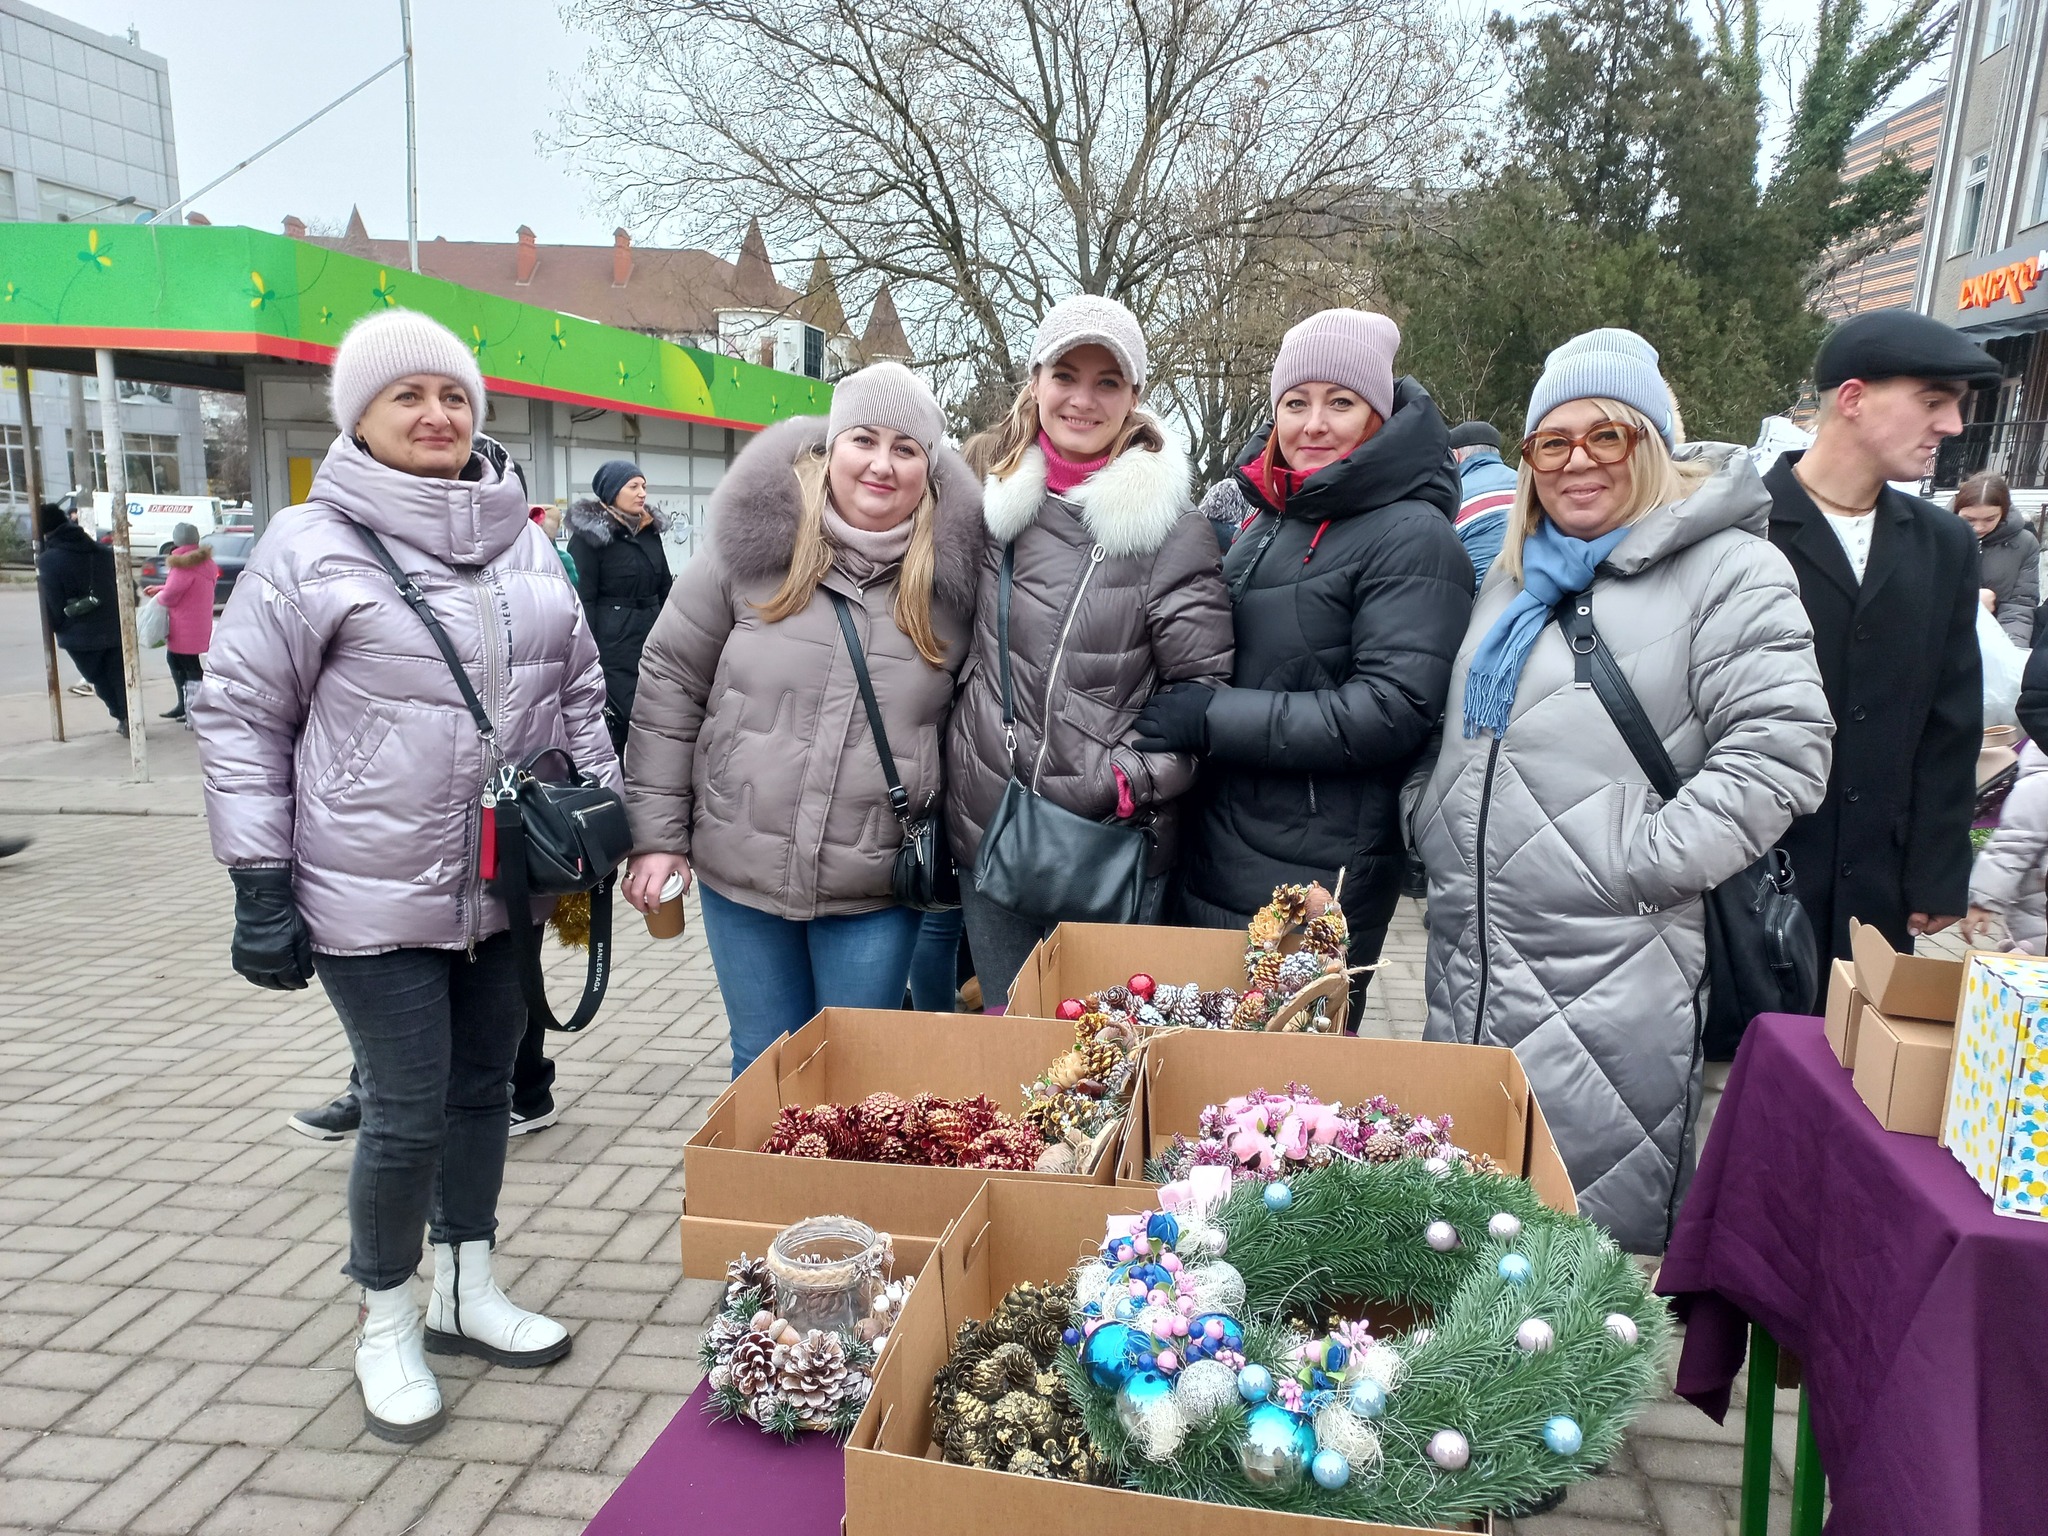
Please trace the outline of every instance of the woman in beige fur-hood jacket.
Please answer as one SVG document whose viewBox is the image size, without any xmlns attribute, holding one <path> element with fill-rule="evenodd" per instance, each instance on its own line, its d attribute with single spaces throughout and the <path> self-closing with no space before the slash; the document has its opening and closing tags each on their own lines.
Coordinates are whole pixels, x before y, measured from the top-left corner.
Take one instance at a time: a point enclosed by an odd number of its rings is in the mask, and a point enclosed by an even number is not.
<svg viewBox="0 0 2048 1536">
<path fill-rule="evenodd" d="M 1092 820 L 1150 814 L 1154 837 L 1145 908 L 1152 913 L 1174 848 L 1178 800 L 1194 782 L 1195 759 L 1188 754 L 1143 752 L 1133 744 L 1133 721 L 1155 689 L 1176 682 L 1227 683 L 1233 650 L 1232 624 L 1214 533 L 1192 506 L 1186 455 L 1137 404 L 1145 383 L 1146 349 L 1134 316 L 1110 299 L 1082 295 L 1053 307 L 1039 325 L 1031 356 L 1032 376 L 1002 429 L 983 496 L 987 535 L 972 644 L 947 739 L 949 833 L 962 873 L 963 915 L 986 1007 L 1001 1008 L 1022 961 L 1046 928 L 992 903 L 973 888 L 971 873 L 985 831 L 1012 775 L 1057 805 Z M 1009 649 L 1017 720 L 1012 748 L 1003 724 L 997 630 L 999 572 L 1004 548 L 1015 549 Z"/>
<path fill-rule="evenodd" d="M 627 797 L 635 844 L 625 895 L 650 911 L 670 874 L 699 875 L 705 930 L 732 1031 L 734 1076 L 767 1044 L 827 1006 L 899 1007 L 921 916 L 892 902 L 891 870 L 902 839 L 837 609 L 842 602 L 858 637 L 912 817 L 935 812 L 941 787 L 941 733 L 967 647 L 980 537 L 980 488 L 943 437 L 943 415 L 924 383 L 897 364 L 877 364 L 839 382 L 830 417 L 789 420 L 765 430 L 743 450 L 712 497 L 709 544 L 681 572 L 643 651 L 626 761 Z"/>
</svg>

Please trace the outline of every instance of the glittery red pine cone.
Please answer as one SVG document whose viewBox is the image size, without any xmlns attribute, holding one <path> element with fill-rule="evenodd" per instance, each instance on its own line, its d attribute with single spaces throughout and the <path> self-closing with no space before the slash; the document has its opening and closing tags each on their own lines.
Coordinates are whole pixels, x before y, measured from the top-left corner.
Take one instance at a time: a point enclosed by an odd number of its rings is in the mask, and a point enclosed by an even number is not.
<svg viewBox="0 0 2048 1536">
<path fill-rule="evenodd" d="M 860 1161 L 1017 1170 L 1032 1168 L 1043 1149 L 1043 1139 L 1029 1127 L 998 1110 L 985 1095 L 954 1101 L 923 1093 L 907 1103 L 893 1094 L 877 1093 L 854 1105 L 787 1106 L 781 1111 L 762 1152 Z"/>
</svg>

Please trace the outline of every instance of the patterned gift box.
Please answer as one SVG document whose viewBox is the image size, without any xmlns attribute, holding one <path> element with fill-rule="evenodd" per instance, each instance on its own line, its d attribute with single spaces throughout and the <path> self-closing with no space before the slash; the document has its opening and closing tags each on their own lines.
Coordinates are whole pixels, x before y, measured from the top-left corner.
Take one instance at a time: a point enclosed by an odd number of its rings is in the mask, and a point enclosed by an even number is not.
<svg viewBox="0 0 2048 1536">
<path fill-rule="evenodd" d="M 1942 1139 L 2004 1215 L 2048 1218 L 2048 957 L 1971 954 L 1957 1026 L 1956 1052 L 1950 1079 Z"/>
</svg>

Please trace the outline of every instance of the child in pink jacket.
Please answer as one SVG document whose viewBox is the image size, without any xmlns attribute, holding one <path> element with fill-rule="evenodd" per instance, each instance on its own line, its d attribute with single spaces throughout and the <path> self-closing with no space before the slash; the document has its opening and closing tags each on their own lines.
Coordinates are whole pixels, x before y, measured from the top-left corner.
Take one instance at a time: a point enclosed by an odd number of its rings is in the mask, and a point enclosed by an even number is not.
<svg viewBox="0 0 2048 1536">
<path fill-rule="evenodd" d="M 168 560 L 169 571 L 164 585 L 150 590 L 169 614 L 168 659 L 172 678 L 179 692 L 175 705 L 162 718 L 184 720 L 188 691 L 199 683 L 203 675 L 201 657 L 210 647 L 213 626 L 215 593 L 220 572 L 207 546 L 201 544 L 197 526 L 182 522 L 173 529 L 174 548 Z"/>
</svg>

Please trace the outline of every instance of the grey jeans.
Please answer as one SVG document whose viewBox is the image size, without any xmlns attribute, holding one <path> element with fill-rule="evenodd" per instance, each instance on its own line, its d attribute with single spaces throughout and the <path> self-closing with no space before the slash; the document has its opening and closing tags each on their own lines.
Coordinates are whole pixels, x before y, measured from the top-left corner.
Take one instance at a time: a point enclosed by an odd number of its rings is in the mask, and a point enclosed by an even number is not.
<svg viewBox="0 0 2048 1536">
<path fill-rule="evenodd" d="M 370 1290 L 387 1290 L 406 1281 L 420 1265 L 425 1230 L 437 1244 L 493 1239 L 507 1147 L 512 1067 L 528 1019 L 510 932 L 479 942 L 473 956 L 459 950 L 403 949 L 370 956 L 315 955 L 315 967 L 348 1036 L 360 1084 L 362 1120 L 348 1186 L 351 1241 L 344 1274 Z"/>
<path fill-rule="evenodd" d="M 963 921 L 970 952 L 981 987 L 984 1011 L 1007 1006 L 1009 992 L 1020 969 L 1033 948 L 1057 926 L 1018 915 L 981 895 L 965 870 L 961 884 Z M 1158 923 L 1166 886 L 1165 875 L 1146 879 L 1137 921 L 1142 924 Z"/>
</svg>

